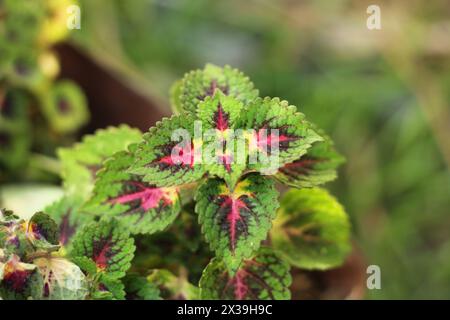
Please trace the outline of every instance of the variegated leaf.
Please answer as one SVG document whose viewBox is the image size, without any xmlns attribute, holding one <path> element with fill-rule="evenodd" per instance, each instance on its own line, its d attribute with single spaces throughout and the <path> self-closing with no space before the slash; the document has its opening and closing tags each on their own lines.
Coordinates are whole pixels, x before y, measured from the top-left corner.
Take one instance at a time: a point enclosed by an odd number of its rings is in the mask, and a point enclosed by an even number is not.
<svg viewBox="0 0 450 320">
<path fill-rule="evenodd" d="M 130 236 L 128 231 L 122 227 L 114 218 L 110 220 L 102 220 L 99 222 L 94 222 L 87 225 L 78 233 L 73 241 L 73 249 L 70 256 L 75 257 L 88 257 L 96 263 L 98 271 L 108 273 L 111 277 L 119 278 L 123 277 L 131 265 L 135 250 L 134 241 Z"/>
<path fill-rule="evenodd" d="M 223 260 L 228 269 L 232 272 L 237 270 L 242 260 L 251 257 L 260 246 L 260 242 L 266 238 L 278 206 L 277 198 L 278 194 L 274 187 L 273 181 L 257 174 L 250 174 L 237 183 L 234 189 L 230 190 L 222 179 L 209 179 L 198 189 L 196 197 L 197 203 L 195 209 L 199 216 L 199 221 L 206 239 L 210 244 L 211 249 L 215 251 L 218 258 Z"/>
<path fill-rule="evenodd" d="M 209 96 L 213 96 L 215 92 L 220 91 L 226 95 L 232 96 L 245 104 L 258 97 L 258 90 L 255 89 L 253 83 L 241 72 L 228 66 L 222 68 L 208 63 L 203 70 L 196 70 L 186 74 L 180 82 L 176 83 L 172 91 L 172 108 L 180 112 L 196 113 L 199 103 Z"/>
<path fill-rule="evenodd" d="M 289 287 L 292 282 L 289 265 L 275 254 L 272 249 L 263 246 L 252 259 L 245 260 L 240 268 L 234 274 L 230 274 L 222 261 L 215 257 L 209 264 L 204 271 L 200 283 L 200 295 L 201 299 L 240 300 L 290 300 L 290 294 Z"/>
<path fill-rule="evenodd" d="M 204 172 L 203 166 L 195 161 L 195 153 L 196 147 L 194 139 L 194 117 L 190 115 L 179 115 L 166 118 L 159 122 L 144 135 L 144 141 L 138 145 L 134 153 L 135 161 L 128 171 L 133 174 L 143 176 L 143 181 L 159 187 L 167 187 L 195 182 L 203 176 Z"/>
<path fill-rule="evenodd" d="M 136 145 L 131 145 L 129 151 L 121 151 L 117 153 L 110 159 L 106 162 L 104 167 L 98 174 L 95 186 L 93 192 L 93 196 L 84 209 L 93 214 L 115 216 L 132 234 L 143 233 L 150 234 L 164 229 L 174 221 L 181 209 L 179 194 L 176 187 L 157 187 L 142 180 L 141 176 L 135 175 L 127 172 L 127 170 L 134 161 L 133 153 L 136 149 Z"/>
</svg>

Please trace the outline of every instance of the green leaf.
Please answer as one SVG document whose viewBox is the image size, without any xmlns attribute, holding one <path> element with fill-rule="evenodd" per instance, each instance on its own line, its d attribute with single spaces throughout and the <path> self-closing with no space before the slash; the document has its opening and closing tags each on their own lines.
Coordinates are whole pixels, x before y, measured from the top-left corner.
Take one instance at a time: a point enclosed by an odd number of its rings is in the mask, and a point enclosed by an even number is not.
<svg viewBox="0 0 450 320">
<path fill-rule="evenodd" d="M 39 258 L 34 260 L 33 262 L 37 267 L 43 278 L 42 295 L 41 299 L 50 300 L 82 300 L 88 295 L 88 284 L 85 276 L 77 265 L 64 258 L 52 257 L 47 258 Z"/>
<path fill-rule="evenodd" d="M 177 80 L 179 81 L 174 82 L 170 90 L 170 98 L 171 108 L 174 114 L 179 114 L 182 112 L 181 105 L 180 96 L 181 94 L 182 80 Z"/>
<path fill-rule="evenodd" d="M 240 117 L 238 127 L 244 129 L 253 129 L 252 133 L 248 135 L 249 168 L 253 170 L 257 170 L 263 173 L 272 174 L 276 173 L 277 169 L 287 163 L 293 162 L 305 153 L 311 146 L 315 142 L 323 140 L 312 128 L 302 113 L 298 112 L 295 106 L 290 106 L 287 101 L 282 101 L 278 98 L 269 99 L 268 97 L 264 99 L 259 98 L 250 103 Z"/>
<path fill-rule="evenodd" d="M 126 295 L 125 291 L 125 287 L 122 281 L 108 274 L 106 273 L 100 274 L 99 285 L 97 292 L 103 292 L 104 297 L 102 299 L 124 300 Z"/>
<path fill-rule="evenodd" d="M 122 278 L 131 265 L 135 250 L 134 241 L 130 236 L 128 231 L 119 225 L 118 220 L 112 219 L 110 220 L 102 220 L 99 222 L 94 222 L 87 225 L 77 233 L 73 241 L 73 249 L 70 255 L 72 257 L 87 257 L 93 260 L 96 264 L 99 271 L 108 273 L 111 277 Z"/>
<path fill-rule="evenodd" d="M 125 290 L 127 294 L 126 296 L 127 300 L 160 300 L 160 291 L 158 287 L 154 283 L 150 283 L 146 278 L 135 274 L 129 274 L 123 279 L 125 286 Z"/>
<path fill-rule="evenodd" d="M 200 281 L 200 299 L 235 300 L 290 300 L 290 294 L 289 287 L 292 281 L 290 273 L 290 269 L 289 265 L 275 254 L 272 249 L 263 246 L 251 260 L 246 260 L 235 274 L 230 274 L 222 261 L 217 258 L 212 259 L 204 271 Z"/>
<path fill-rule="evenodd" d="M 66 80 L 56 82 L 48 93 L 43 96 L 42 107 L 43 113 L 54 130 L 63 133 L 69 133 L 75 131 L 88 122 L 89 118 L 89 111 L 88 111 L 86 98 L 81 90 L 74 82 Z"/>
<path fill-rule="evenodd" d="M 48 215 L 42 212 L 37 212 L 39 213 L 34 214 L 30 220 L 28 226 L 28 232 L 32 232 L 34 236 L 33 237 L 40 240 L 45 240 L 51 244 L 55 245 L 59 244 L 59 235 L 58 226 L 54 220 Z"/>
<path fill-rule="evenodd" d="M 62 170 L 61 174 L 67 194 L 71 196 L 75 195 L 84 199 L 88 198 L 93 187 L 96 173 L 101 167 L 104 160 L 108 158 L 118 151 L 125 150 L 132 143 L 136 143 L 140 141 L 142 136 L 138 129 L 133 129 L 125 125 L 117 127 L 111 127 L 96 131 L 95 135 L 89 135 L 85 136 L 82 142 L 76 144 L 71 148 L 62 148 L 57 151 L 62 163 Z"/>
<path fill-rule="evenodd" d="M 274 187 L 273 181 L 257 174 L 252 174 L 239 181 L 233 190 L 229 190 L 225 183 L 219 179 L 208 179 L 198 190 L 196 196 L 196 205 L 195 210 L 199 216 L 199 221 L 206 239 L 210 244 L 211 249 L 215 251 L 218 258 L 223 260 L 228 269 L 233 272 L 237 269 L 243 259 L 250 258 L 259 247 L 261 241 L 266 238 L 278 206 L 277 198 L 278 194 Z"/>
<path fill-rule="evenodd" d="M 83 257 L 74 257 L 70 260 L 74 263 L 84 272 L 89 275 L 93 275 L 97 274 L 97 266 L 95 262 L 91 259 L 85 256 L 81 256 Z"/>
<path fill-rule="evenodd" d="M 321 131 L 317 130 L 324 139 L 323 141 L 315 142 L 309 150 L 303 155 L 293 162 L 285 164 L 284 166 L 280 168 L 275 176 L 279 181 L 290 186 L 298 188 L 307 188 L 317 186 L 333 180 L 337 177 L 337 167 L 345 161 L 343 157 L 335 150 L 334 145 L 331 139 Z"/>
<path fill-rule="evenodd" d="M 75 197 L 65 196 L 45 208 L 44 211 L 54 219 L 58 226 L 59 238 L 58 237 L 59 244 L 63 246 L 65 249 L 70 248 L 70 246 L 72 239 L 76 233 L 83 225 L 92 221 L 96 217 L 81 211 L 81 207 L 83 203 L 82 199 Z"/>
<path fill-rule="evenodd" d="M 159 122 L 144 135 L 144 141 L 137 146 L 137 150 L 134 152 L 135 162 L 128 171 L 133 174 L 144 176 L 142 180 L 158 187 L 166 187 L 194 182 L 201 178 L 204 174 L 204 170 L 202 166 L 194 161 L 195 147 L 193 138 L 194 136 L 194 117 L 189 115 L 182 115 L 165 118 Z"/>
<path fill-rule="evenodd" d="M 341 265 L 351 248 L 350 241 L 350 225 L 346 214 L 343 208 L 334 197 L 329 194 L 326 190 L 318 188 L 291 190 L 283 196 L 277 218 L 271 231 L 272 244 L 291 265 L 305 269 L 318 269 L 322 270 Z"/>
<path fill-rule="evenodd" d="M 149 234 L 163 230 L 175 220 L 181 209 L 179 193 L 176 187 L 165 187 L 159 188 L 144 182 L 140 176 L 131 174 L 126 171 L 134 161 L 134 157 L 132 153 L 135 149 L 135 144 L 130 147 L 131 152 L 123 151 L 116 153 L 113 157 L 106 161 L 103 169 L 99 171 L 93 192 L 93 196 L 84 209 L 89 212 L 100 215 L 108 215 L 116 217 L 133 234 L 145 233 Z"/>
<path fill-rule="evenodd" d="M 25 300 L 31 298 L 37 299 L 41 297 L 41 294 L 43 282 L 42 278 L 36 266 L 32 264 L 23 263 L 17 255 L 11 255 L 5 263 L 0 262 L 0 297 L 7 300 Z"/>
<path fill-rule="evenodd" d="M 186 74 L 180 83 L 176 84 L 172 92 L 172 102 L 175 109 L 184 112 L 195 113 L 198 107 L 199 103 L 209 96 L 213 96 L 215 92 L 220 91 L 225 94 L 234 97 L 238 100 L 246 104 L 258 97 L 258 92 L 254 87 L 253 83 L 241 72 L 228 66 L 222 68 L 208 63 L 203 70 L 196 70 Z"/>
<path fill-rule="evenodd" d="M 231 186 L 235 183 L 246 167 L 246 158 L 238 159 L 239 149 L 239 138 L 241 138 L 245 148 L 245 137 L 242 133 L 240 137 L 234 130 L 244 105 L 233 97 L 224 95 L 221 91 L 217 91 L 212 97 L 206 97 L 204 101 L 200 103 L 197 112 L 197 116 L 202 124 L 202 130 L 204 131 L 202 147 L 202 158 L 205 162 L 205 167 L 209 174 L 222 178 Z"/>
</svg>

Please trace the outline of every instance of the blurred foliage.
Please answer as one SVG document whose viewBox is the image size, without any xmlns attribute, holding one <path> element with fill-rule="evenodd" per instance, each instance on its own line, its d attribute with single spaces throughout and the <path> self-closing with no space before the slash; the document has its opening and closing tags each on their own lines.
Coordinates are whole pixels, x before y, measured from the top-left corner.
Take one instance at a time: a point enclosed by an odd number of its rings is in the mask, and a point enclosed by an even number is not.
<svg viewBox="0 0 450 320">
<path fill-rule="evenodd" d="M 0 182 L 23 180 L 56 180 L 55 175 L 48 175 L 49 171 L 54 174 L 58 171 L 57 163 L 47 156 L 54 156 L 54 151 L 57 146 L 73 141 L 75 132 L 88 121 L 89 115 L 84 95 L 78 85 L 68 80 L 57 79 L 60 68 L 58 58 L 51 48 L 54 44 L 65 39 L 70 31 L 66 26 L 66 8 L 75 2 L 71 0 L 44 0 L 28 1 L 5 0 L 0 3 Z"/>
<path fill-rule="evenodd" d="M 347 164 L 332 186 L 352 216 L 355 236 L 369 263 L 380 265 L 382 273 L 382 290 L 367 291 L 368 298 L 450 298 L 450 178 L 448 169 L 450 161 L 450 119 L 449 115 L 450 97 L 450 3 L 446 1 L 379 1 L 382 14 L 382 31 L 369 31 L 366 27 L 368 1 L 344 0 L 332 1 L 252 1 L 164 0 L 144 1 L 138 0 L 114 1 L 114 6 L 106 6 L 106 1 L 84 1 L 84 31 L 74 35 L 78 43 L 97 52 L 106 52 L 143 73 L 157 94 L 164 95 L 172 81 L 187 71 L 209 62 L 220 65 L 227 64 L 240 68 L 254 80 L 262 95 L 285 97 L 331 135 L 336 142 L 336 148 L 346 156 Z"/>
</svg>

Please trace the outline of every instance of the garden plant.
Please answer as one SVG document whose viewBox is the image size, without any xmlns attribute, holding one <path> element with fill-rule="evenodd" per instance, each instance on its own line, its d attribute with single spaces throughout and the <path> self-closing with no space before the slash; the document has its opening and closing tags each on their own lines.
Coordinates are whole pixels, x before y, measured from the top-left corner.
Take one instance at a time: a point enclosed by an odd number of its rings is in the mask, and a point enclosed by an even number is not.
<svg viewBox="0 0 450 320">
<path fill-rule="evenodd" d="M 262 98 L 248 77 L 236 69 L 208 64 L 204 69 L 192 71 L 175 83 L 171 91 L 171 99 L 174 115 L 163 119 L 145 133 L 125 125 L 103 129 L 85 137 L 73 146 L 59 149 L 64 196 L 28 220 L 21 219 L 17 214 L 3 208 L 0 220 L 0 295 L 3 299 L 290 299 L 291 268 L 321 271 L 341 265 L 350 250 L 350 225 L 344 209 L 331 194 L 320 186 L 336 178 L 336 169 L 344 160 L 336 151 L 329 136 L 305 118 L 298 108 L 279 98 Z"/>
</svg>

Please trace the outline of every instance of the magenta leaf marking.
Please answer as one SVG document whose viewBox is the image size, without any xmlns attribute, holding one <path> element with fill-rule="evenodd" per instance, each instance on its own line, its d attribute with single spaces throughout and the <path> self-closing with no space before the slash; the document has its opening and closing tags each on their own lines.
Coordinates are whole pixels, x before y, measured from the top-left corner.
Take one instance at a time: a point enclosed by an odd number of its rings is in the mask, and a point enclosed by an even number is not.
<svg viewBox="0 0 450 320">
<path fill-rule="evenodd" d="M 192 168 L 194 164 L 194 148 L 192 143 L 190 147 L 182 147 L 178 145 L 174 146 L 171 154 L 162 157 L 156 162 L 164 164 L 168 166 L 175 166 L 180 165 L 183 167 L 188 166 Z"/>
<path fill-rule="evenodd" d="M 101 247 L 99 252 L 94 251 L 93 259 L 96 263 L 98 267 L 102 269 L 106 269 L 108 265 L 109 259 L 111 256 L 112 243 L 109 239 L 104 243 L 101 242 L 96 244 Z"/>
<path fill-rule="evenodd" d="M 239 199 L 234 199 L 229 196 L 221 196 L 223 202 L 220 207 L 226 210 L 230 210 L 226 217 L 229 226 L 230 234 L 230 239 L 232 251 L 236 250 L 235 249 L 236 241 L 236 236 L 237 224 L 240 220 L 243 223 L 245 223 L 240 213 L 240 209 L 249 210 L 245 203 Z"/>
<path fill-rule="evenodd" d="M 140 201 L 140 206 L 143 210 L 147 211 L 151 209 L 156 208 L 159 206 L 161 199 L 163 202 L 163 206 L 171 205 L 173 201 L 167 193 L 161 188 L 155 188 L 147 187 L 141 183 L 137 182 L 129 182 L 139 190 L 138 192 L 132 193 L 118 197 L 109 201 L 114 204 L 124 204 L 132 202 L 138 200 Z"/>
<path fill-rule="evenodd" d="M 260 150 L 269 151 L 271 150 L 272 142 L 274 145 L 278 145 L 280 150 L 286 149 L 290 142 L 297 140 L 297 137 L 291 137 L 286 134 L 277 135 L 273 132 L 263 128 L 258 130 L 255 134 L 256 145 Z"/>
<path fill-rule="evenodd" d="M 217 111 L 215 112 L 214 119 L 216 125 L 216 129 L 217 129 L 220 131 L 224 131 L 228 129 L 229 127 L 228 119 L 228 115 L 223 109 L 220 103 L 219 102 Z"/>
</svg>

